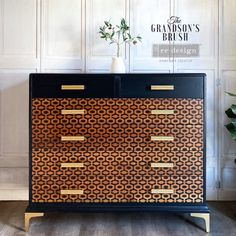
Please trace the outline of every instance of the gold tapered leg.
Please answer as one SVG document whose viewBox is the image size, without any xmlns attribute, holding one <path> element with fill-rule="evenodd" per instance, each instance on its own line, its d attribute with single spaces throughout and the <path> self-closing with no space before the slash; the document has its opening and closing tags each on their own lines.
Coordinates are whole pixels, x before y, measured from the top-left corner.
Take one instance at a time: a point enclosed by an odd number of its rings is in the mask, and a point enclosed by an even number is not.
<svg viewBox="0 0 236 236">
<path fill-rule="evenodd" d="M 25 231 L 27 232 L 29 228 L 29 223 L 31 218 L 44 216 L 44 213 L 32 212 L 26 212 L 25 215 Z"/>
<path fill-rule="evenodd" d="M 200 218 L 204 219 L 205 223 L 206 231 L 208 234 L 210 231 L 210 214 L 208 213 L 191 213 L 191 216 L 194 217 Z"/>
</svg>

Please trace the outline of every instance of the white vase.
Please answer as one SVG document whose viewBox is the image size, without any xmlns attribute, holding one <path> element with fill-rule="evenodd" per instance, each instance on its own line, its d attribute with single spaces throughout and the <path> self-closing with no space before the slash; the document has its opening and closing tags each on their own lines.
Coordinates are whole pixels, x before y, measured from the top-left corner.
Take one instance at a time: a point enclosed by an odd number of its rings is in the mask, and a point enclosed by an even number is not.
<svg viewBox="0 0 236 236">
<path fill-rule="evenodd" d="M 110 70 L 111 73 L 125 73 L 125 65 L 122 58 L 120 57 L 112 57 L 112 62 Z"/>
</svg>

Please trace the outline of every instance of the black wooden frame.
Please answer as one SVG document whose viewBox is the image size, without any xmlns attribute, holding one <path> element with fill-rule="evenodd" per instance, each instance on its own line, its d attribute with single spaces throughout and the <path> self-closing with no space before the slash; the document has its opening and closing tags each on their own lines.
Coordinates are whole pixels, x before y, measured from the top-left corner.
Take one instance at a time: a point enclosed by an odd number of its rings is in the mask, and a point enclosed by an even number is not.
<svg viewBox="0 0 236 236">
<path fill-rule="evenodd" d="M 185 74 L 30 74 L 29 89 L 30 94 L 29 99 L 29 204 L 25 212 L 136 212 L 140 211 L 145 212 L 165 212 L 188 213 L 209 213 L 209 210 L 206 204 L 206 106 L 204 96 L 205 98 L 206 86 L 206 74 L 200 73 L 189 73 Z M 121 81 L 128 77 L 132 77 L 134 79 L 151 78 L 163 78 L 162 84 L 168 84 L 169 80 L 172 80 L 182 78 L 188 79 L 201 78 L 203 82 L 202 94 L 192 90 L 194 87 L 188 91 L 184 90 L 180 92 L 183 94 L 179 98 L 203 98 L 204 102 L 204 145 L 203 156 L 204 154 L 203 171 L 203 203 L 38 203 L 32 202 L 32 181 L 31 183 L 32 175 L 32 122 L 31 118 L 32 98 L 37 97 L 45 97 L 45 89 L 38 84 L 37 83 L 33 85 L 33 82 L 42 79 L 47 82 L 48 80 L 55 79 L 59 79 L 63 78 L 63 82 L 66 83 L 65 79 L 72 76 L 74 79 L 79 78 L 99 78 L 97 79 L 108 78 L 114 80 L 114 98 L 124 98 L 129 96 L 122 96 L 120 87 Z M 64 97 L 86 97 L 73 93 L 69 93 Z M 166 98 L 165 92 L 158 96 L 154 94 L 148 98 L 154 97 L 155 98 L 159 97 Z M 63 97 L 62 93 L 54 93 L 52 97 Z M 145 96 L 140 96 L 137 90 L 136 96 L 130 96 L 132 97 L 147 97 Z M 33 86 L 40 86 L 36 87 L 33 92 Z M 71 80 L 67 81 L 71 84 Z M 135 90 L 135 83 L 134 87 Z"/>
</svg>

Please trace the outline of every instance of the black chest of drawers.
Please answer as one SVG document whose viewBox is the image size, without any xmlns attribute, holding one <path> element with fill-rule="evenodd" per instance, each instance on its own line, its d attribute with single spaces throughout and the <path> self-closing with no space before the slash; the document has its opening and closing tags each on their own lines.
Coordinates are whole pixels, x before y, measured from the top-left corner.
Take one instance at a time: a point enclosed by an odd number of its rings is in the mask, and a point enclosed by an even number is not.
<svg viewBox="0 0 236 236">
<path fill-rule="evenodd" d="M 204 86 L 205 74 L 30 74 L 30 188 L 29 205 L 25 214 L 26 229 L 28 229 L 30 217 L 42 216 L 45 212 L 70 211 L 81 212 L 85 211 L 96 212 L 119 211 L 157 211 L 189 213 L 193 216 L 204 218 L 209 232 L 209 211 L 205 203 L 205 138 L 204 115 Z"/>
</svg>

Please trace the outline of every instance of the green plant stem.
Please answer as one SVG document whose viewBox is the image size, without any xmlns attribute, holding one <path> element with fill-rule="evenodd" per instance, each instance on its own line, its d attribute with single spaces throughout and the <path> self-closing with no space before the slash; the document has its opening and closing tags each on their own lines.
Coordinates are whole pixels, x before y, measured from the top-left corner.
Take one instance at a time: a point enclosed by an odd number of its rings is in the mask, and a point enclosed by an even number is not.
<svg viewBox="0 0 236 236">
<path fill-rule="evenodd" d="M 117 50 L 117 57 L 121 56 L 120 55 L 120 31 L 118 34 Z"/>
<path fill-rule="evenodd" d="M 141 39 L 142 39 L 139 35 L 135 37 L 132 37 L 129 32 L 129 27 L 127 24 L 127 23 L 124 18 L 122 18 L 120 24 L 121 25 L 117 25 L 113 26 L 110 22 L 111 21 L 104 21 L 104 25 L 99 28 L 100 31 L 99 32 L 101 38 L 107 40 L 105 41 L 110 41 L 110 44 L 115 44 L 116 46 L 116 56 L 119 57 L 120 57 L 121 51 L 121 46 L 126 43 L 129 44 L 133 43 L 135 45 L 139 40 L 141 43 Z"/>
</svg>

